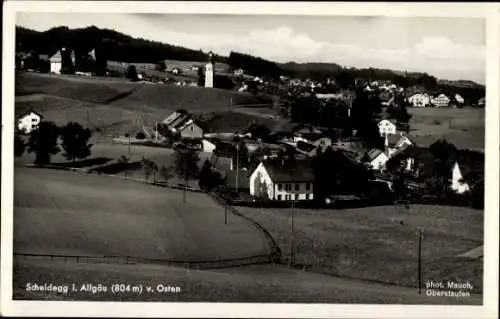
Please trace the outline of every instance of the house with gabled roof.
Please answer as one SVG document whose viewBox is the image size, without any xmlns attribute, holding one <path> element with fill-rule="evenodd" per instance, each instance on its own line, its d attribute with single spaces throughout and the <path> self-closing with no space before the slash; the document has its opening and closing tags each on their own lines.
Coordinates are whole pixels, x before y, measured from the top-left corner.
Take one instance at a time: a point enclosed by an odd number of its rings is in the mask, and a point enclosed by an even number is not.
<svg viewBox="0 0 500 319">
<path fill-rule="evenodd" d="M 191 117 L 187 112 L 180 111 L 176 111 L 162 121 L 162 124 L 166 126 L 171 133 L 178 134 L 183 138 L 199 139 L 203 138 L 203 130 Z"/>
<path fill-rule="evenodd" d="M 381 150 L 377 149 L 372 149 L 367 153 L 368 159 L 368 163 L 370 167 L 374 170 L 383 170 L 385 167 L 385 165 L 389 159 L 389 155 L 385 152 Z"/>
<path fill-rule="evenodd" d="M 62 49 L 58 51 L 53 55 L 49 58 L 50 64 L 50 72 L 53 73 L 59 74 L 61 73 L 62 65 L 62 56 L 64 51 L 65 53 L 66 49 L 67 48 L 60 48 Z M 71 51 L 71 60 L 74 65 L 75 63 L 75 56 L 74 51 Z"/>
<path fill-rule="evenodd" d="M 285 161 L 278 159 L 261 161 L 254 171 L 250 174 L 250 193 L 252 196 L 269 199 L 269 200 L 284 201 L 313 200 L 313 187 L 314 177 L 310 160 L 297 160 Z"/>
<path fill-rule="evenodd" d="M 436 107 L 445 107 L 449 106 L 451 100 L 450 99 L 446 94 L 442 93 L 435 97 L 431 98 L 431 104 L 432 104 Z"/>
</svg>

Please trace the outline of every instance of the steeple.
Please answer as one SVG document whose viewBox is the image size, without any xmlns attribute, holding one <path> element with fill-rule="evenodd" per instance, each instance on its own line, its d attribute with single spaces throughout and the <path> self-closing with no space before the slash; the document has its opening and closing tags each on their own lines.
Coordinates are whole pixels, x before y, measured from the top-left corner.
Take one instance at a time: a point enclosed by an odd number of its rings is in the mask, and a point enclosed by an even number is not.
<svg viewBox="0 0 500 319">
<path fill-rule="evenodd" d="M 205 67 L 205 87 L 213 88 L 214 71 L 213 54 L 213 52 L 212 51 L 209 51 L 208 56 L 208 62 Z"/>
<path fill-rule="evenodd" d="M 212 63 L 212 64 L 214 63 L 214 59 L 213 52 L 210 50 L 208 53 L 208 63 Z"/>
</svg>

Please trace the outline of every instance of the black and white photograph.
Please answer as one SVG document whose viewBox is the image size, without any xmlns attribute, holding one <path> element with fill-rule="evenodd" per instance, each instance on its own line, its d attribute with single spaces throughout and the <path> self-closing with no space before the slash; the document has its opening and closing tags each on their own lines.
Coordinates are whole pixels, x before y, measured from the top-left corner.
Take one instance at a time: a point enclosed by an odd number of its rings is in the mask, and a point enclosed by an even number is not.
<svg viewBox="0 0 500 319">
<path fill-rule="evenodd" d="M 7 298 L 13 302 L 36 301 L 82 301 L 112 304 L 134 302 L 145 307 L 156 302 L 183 304 L 212 303 L 259 305 L 419 305 L 484 307 L 488 280 L 485 276 L 486 242 L 485 231 L 485 188 L 495 193 L 489 200 L 497 202 L 489 214 L 498 214 L 498 185 L 486 187 L 486 173 L 499 174 L 484 167 L 490 149 L 498 162 L 498 132 L 488 140 L 496 144 L 487 148 L 486 114 L 500 103 L 487 100 L 488 15 L 455 16 L 434 14 L 429 16 L 374 14 L 343 14 L 333 5 L 330 15 L 240 12 L 206 10 L 171 13 L 166 2 L 164 12 L 151 11 L 15 10 L 10 56 L 6 81 L 10 81 L 10 104 L 3 103 L 3 144 L 11 156 L 2 155 L 2 177 L 6 158 L 12 168 L 9 223 L 2 207 L 2 232 L 8 226 L 12 246 L 1 254 L 9 254 L 11 277 Z M 499 311 L 490 309 L 477 318 Z M 489 258 L 498 259 L 498 249 Z"/>
</svg>

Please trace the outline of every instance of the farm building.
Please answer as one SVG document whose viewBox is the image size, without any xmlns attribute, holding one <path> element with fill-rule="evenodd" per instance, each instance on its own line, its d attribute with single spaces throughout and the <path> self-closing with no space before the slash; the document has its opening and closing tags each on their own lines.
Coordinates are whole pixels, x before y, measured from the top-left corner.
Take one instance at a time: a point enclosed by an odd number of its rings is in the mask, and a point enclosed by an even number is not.
<svg viewBox="0 0 500 319">
<path fill-rule="evenodd" d="M 431 103 L 431 97 L 426 93 L 416 93 L 408 97 L 408 101 L 412 107 L 426 107 L 430 105 Z"/>
<path fill-rule="evenodd" d="M 444 94 L 441 94 L 431 99 L 431 103 L 436 107 L 445 107 L 449 106 L 450 100 L 450 98 Z"/>
<path fill-rule="evenodd" d="M 458 162 L 455 162 L 452 170 L 451 189 L 458 194 L 462 194 L 469 191 L 470 189 L 469 185 L 463 180 L 463 176 L 459 166 Z"/>
<path fill-rule="evenodd" d="M 61 73 L 62 65 L 62 57 L 66 50 L 67 49 L 63 48 L 61 50 L 56 52 L 53 56 L 51 56 L 49 60 L 50 62 L 50 72 L 52 73 L 59 74 Z M 71 60 L 74 65 L 75 62 L 75 55 L 73 51 L 71 53 Z"/>
<path fill-rule="evenodd" d="M 296 161 L 286 163 L 280 160 L 265 160 L 260 163 L 250 176 L 250 194 L 257 197 L 263 197 L 267 199 L 280 201 L 295 200 L 313 200 L 313 184 L 314 178 L 309 161 Z"/>
<path fill-rule="evenodd" d="M 388 137 L 388 141 L 389 153 L 401 150 L 408 146 L 414 145 L 414 143 L 405 135 L 392 135 Z"/>
<path fill-rule="evenodd" d="M 369 165 L 372 169 L 377 170 L 383 170 L 385 167 L 385 165 L 389 159 L 389 155 L 384 152 L 378 149 L 373 149 L 368 152 Z"/>
<path fill-rule="evenodd" d="M 180 112 L 176 111 L 169 116 L 164 120 L 162 122 L 163 125 L 167 126 L 170 132 L 180 134 L 181 138 L 201 139 L 203 136 L 203 129 L 198 125 L 195 122 L 188 114 L 184 112 Z"/>
<path fill-rule="evenodd" d="M 39 124 L 43 118 L 43 116 L 38 113 L 34 111 L 29 111 L 18 119 L 17 127 L 19 131 L 25 134 L 29 134 L 31 131 L 36 130 Z"/>
</svg>

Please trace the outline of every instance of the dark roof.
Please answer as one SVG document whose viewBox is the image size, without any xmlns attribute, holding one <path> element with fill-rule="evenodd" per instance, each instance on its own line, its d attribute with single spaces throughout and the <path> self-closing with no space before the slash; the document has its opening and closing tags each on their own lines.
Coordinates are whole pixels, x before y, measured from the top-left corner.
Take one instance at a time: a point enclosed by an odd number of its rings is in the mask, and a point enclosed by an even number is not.
<svg viewBox="0 0 500 319">
<path fill-rule="evenodd" d="M 216 170 L 222 173 L 224 173 L 230 171 L 232 159 L 228 157 L 216 156 L 218 155 L 213 154 L 210 158 L 210 162 L 214 168 Z"/>
<path fill-rule="evenodd" d="M 262 162 L 266 170 L 270 176 L 273 182 L 312 182 L 314 179 L 314 174 L 313 176 L 311 161 L 307 160 L 299 160 L 283 162 L 277 158 L 273 160 L 266 160 Z"/>
<path fill-rule="evenodd" d="M 306 142 L 300 141 L 298 141 L 297 144 L 297 149 L 304 151 L 308 153 L 311 152 L 316 149 L 316 146 L 312 144 Z"/>
<path fill-rule="evenodd" d="M 389 146 L 393 146 L 397 144 L 396 143 L 400 140 L 401 136 L 396 134 L 390 134 L 390 136 L 389 134 L 387 138 L 388 140 Z"/>
<path fill-rule="evenodd" d="M 250 186 L 250 170 L 246 170 L 240 169 L 237 174 L 236 170 L 228 171 L 226 173 L 226 185 L 230 187 L 231 188 L 236 188 L 236 178 L 237 176 L 238 184 L 238 188 L 241 189 L 248 189 Z"/>
<path fill-rule="evenodd" d="M 384 152 L 378 149 L 372 149 L 367 153 L 370 160 L 370 161 L 373 160 L 382 153 Z"/>
</svg>

